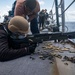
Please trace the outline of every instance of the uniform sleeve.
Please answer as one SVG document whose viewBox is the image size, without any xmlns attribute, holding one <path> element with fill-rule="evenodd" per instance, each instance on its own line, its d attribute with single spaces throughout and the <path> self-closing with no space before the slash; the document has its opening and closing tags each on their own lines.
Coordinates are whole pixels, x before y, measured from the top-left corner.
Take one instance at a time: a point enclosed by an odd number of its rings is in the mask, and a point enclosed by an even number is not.
<svg viewBox="0 0 75 75">
<path fill-rule="evenodd" d="M 0 30 L 0 61 L 4 61 L 9 60 L 23 56 L 28 54 L 27 48 L 26 50 L 25 48 L 19 49 L 11 49 L 13 48 L 10 49 L 8 45 L 8 40 L 7 36 L 4 31 Z"/>
<path fill-rule="evenodd" d="M 14 12 L 14 16 L 23 16 L 25 14 L 24 10 L 23 3 L 17 4 L 17 2 L 15 8 Z"/>
<path fill-rule="evenodd" d="M 39 2 L 36 2 L 37 4 L 35 9 L 34 10 L 35 13 L 38 13 L 40 10 L 40 6 Z"/>
</svg>

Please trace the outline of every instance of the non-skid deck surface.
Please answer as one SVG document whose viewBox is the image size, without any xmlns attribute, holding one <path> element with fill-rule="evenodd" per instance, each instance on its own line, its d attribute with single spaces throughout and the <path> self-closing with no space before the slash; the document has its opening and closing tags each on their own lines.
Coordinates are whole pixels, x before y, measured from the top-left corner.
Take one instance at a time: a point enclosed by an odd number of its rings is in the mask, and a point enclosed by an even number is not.
<svg viewBox="0 0 75 75">
<path fill-rule="evenodd" d="M 48 63 L 51 61 L 47 59 L 43 60 L 39 59 L 39 55 L 37 54 L 33 54 L 35 55 L 32 55 L 33 58 L 34 56 L 34 59 L 30 59 L 31 56 L 29 56 L 22 57 L 11 61 L 4 62 L 0 62 L 0 75 L 53 75 L 53 64 Z M 40 48 L 42 49 L 41 46 Z"/>
<path fill-rule="evenodd" d="M 65 60 L 64 62 L 64 58 L 63 60 L 64 56 L 73 57 L 75 56 L 75 47 L 74 49 L 73 45 L 66 43 L 68 44 L 63 44 L 63 45 L 59 43 L 58 44 L 54 43 L 54 45 L 64 48 L 62 47 L 67 48 L 69 48 L 69 50 L 67 51 L 62 52 L 64 53 L 60 52 L 62 53 L 58 52 L 56 52 L 62 56 L 62 58 L 61 59 L 57 58 L 56 59 L 55 57 L 57 66 L 59 74 L 60 75 L 75 75 L 75 63 L 74 63 L 70 61 Z"/>
<path fill-rule="evenodd" d="M 39 54 L 34 53 L 36 54 L 33 55 L 25 56 L 17 59 L 5 62 L 0 62 L 0 75 L 75 75 L 75 64 L 68 61 L 63 62 L 62 63 L 62 59 L 56 58 L 56 62 L 52 63 L 51 62 L 50 64 L 51 60 L 49 60 L 46 58 L 45 60 L 41 60 L 39 57 Z M 71 45 L 66 45 L 68 44 L 63 45 L 56 43 L 52 43 L 56 46 L 63 47 L 70 47 L 74 52 L 74 48 L 71 47 Z M 72 56 L 73 55 L 74 57 L 75 53 L 71 54 L 73 53 L 69 53 L 65 51 L 66 52 L 62 53 L 56 52 L 62 55 L 62 56 L 69 55 L 67 56 Z M 40 44 L 36 49 L 36 52 L 38 50 L 42 50 L 43 52 L 43 50 L 42 46 L 48 42 L 45 43 L 44 41 L 44 44 Z M 67 62 L 68 64 L 69 65 L 64 65 L 66 64 L 63 64 Z M 31 58 L 32 56 L 33 58 L 34 59 Z"/>
</svg>

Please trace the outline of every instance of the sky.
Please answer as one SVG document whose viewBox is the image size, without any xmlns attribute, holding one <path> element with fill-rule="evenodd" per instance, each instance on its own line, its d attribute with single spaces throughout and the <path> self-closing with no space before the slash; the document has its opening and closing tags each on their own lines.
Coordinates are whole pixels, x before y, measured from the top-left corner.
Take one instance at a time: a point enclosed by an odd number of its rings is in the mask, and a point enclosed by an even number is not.
<svg viewBox="0 0 75 75">
<path fill-rule="evenodd" d="M 3 21 L 3 16 L 7 14 L 8 15 L 8 11 L 11 10 L 13 2 L 16 0 L 0 0 L 0 22 L 2 22 Z M 53 2 L 54 2 L 54 0 L 38 0 L 40 4 L 40 7 L 42 11 L 42 9 L 47 9 L 48 12 L 48 14 L 50 10 L 52 9 L 53 13 L 55 13 L 55 5 L 53 6 Z M 65 12 L 65 19 L 66 21 L 74 21 L 75 22 L 75 3 L 72 4 L 72 6 Z M 74 0 L 64 0 L 64 4 L 65 4 L 65 10 L 69 4 Z M 60 3 L 61 0 L 58 0 L 58 5 Z M 60 13 L 60 8 L 59 8 L 59 13 Z M 53 6 L 53 7 L 52 6 Z M 54 16 L 55 16 L 55 15 Z"/>
</svg>

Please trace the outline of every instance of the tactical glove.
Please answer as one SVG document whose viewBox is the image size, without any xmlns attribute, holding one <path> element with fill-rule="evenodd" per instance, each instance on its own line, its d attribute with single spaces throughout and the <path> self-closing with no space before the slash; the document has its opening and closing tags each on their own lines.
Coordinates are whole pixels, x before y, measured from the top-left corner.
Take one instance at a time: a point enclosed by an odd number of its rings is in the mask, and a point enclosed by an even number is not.
<svg viewBox="0 0 75 75">
<path fill-rule="evenodd" d="M 27 48 L 30 55 L 31 54 L 35 52 L 35 47 L 36 49 L 37 44 L 33 44 L 31 45 Z"/>
</svg>

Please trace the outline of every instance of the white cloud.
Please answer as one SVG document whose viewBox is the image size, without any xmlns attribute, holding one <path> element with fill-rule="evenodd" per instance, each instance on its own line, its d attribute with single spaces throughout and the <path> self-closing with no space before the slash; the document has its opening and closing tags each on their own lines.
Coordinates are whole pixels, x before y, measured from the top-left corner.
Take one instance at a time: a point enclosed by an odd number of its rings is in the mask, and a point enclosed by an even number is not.
<svg viewBox="0 0 75 75">
<path fill-rule="evenodd" d="M 44 5 L 45 4 L 44 0 L 40 0 L 42 1 L 39 1 L 40 5 Z"/>
<path fill-rule="evenodd" d="M 73 10 L 66 12 L 66 14 L 73 15 L 75 15 L 75 10 L 71 11 Z"/>
<path fill-rule="evenodd" d="M 10 6 L 6 5 L 6 6 L 0 9 L 1 11 L 1 15 L 5 15 L 6 14 L 7 15 L 9 10 L 11 10 Z"/>
<path fill-rule="evenodd" d="M 75 10 L 69 10 L 65 12 L 65 16 L 67 21 L 69 20 L 70 21 L 75 21 Z"/>
<path fill-rule="evenodd" d="M 11 9 L 11 7 L 7 5 L 6 7 L 7 9 Z"/>
<path fill-rule="evenodd" d="M 10 6 L 6 5 L 5 7 L 1 8 L 0 9 L 0 16 L 1 14 L 0 22 L 2 22 L 4 18 L 3 17 L 4 15 L 8 15 L 8 11 L 12 8 Z"/>
</svg>

